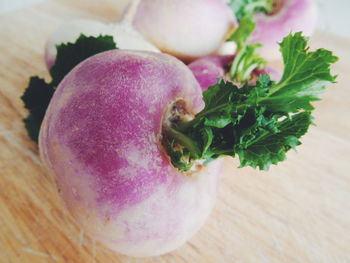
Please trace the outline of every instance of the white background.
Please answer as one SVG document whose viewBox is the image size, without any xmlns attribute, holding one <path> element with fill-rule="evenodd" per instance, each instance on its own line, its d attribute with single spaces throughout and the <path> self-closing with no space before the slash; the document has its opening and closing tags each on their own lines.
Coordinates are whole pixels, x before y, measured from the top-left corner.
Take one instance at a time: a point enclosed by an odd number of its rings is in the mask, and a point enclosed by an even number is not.
<svg viewBox="0 0 350 263">
<path fill-rule="evenodd" d="M 315 0 L 318 4 L 320 12 L 319 11 L 318 30 L 330 32 L 336 35 L 348 38 L 350 39 L 350 0 Z M 50 1 L 48 0 L 0 0 L 0 15 L 9 12 L 14 9 L 23 7 L 42 1 Z M 116 4 L 121 1 L 115 0 Z M 125 2 L 124 0 L 121 2 Z"/>
</svg>

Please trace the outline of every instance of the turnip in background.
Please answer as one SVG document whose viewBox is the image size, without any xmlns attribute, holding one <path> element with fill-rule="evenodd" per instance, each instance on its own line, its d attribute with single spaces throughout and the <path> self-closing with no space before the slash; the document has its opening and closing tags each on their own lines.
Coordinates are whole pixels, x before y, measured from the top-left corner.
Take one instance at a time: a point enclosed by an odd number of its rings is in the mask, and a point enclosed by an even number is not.
<svg viewBox="0 0 350 263">
<path fill-rule="evenodd" d="M 188 66 L 191 70 L 196 78 L 202 89 L 202 90 L 206 90 L 208 87 L 217 83 L 217 79 L 226 79 L 226 74 L 229 66 L 233 59 L 233 56 L 208 56 L 196 60 L 190 63 Z"/>
<path fill-rule="evenodd" d="M 138 5 L 133 20 L 134 27 L 148 40 L 155 45 L 162 51 L 175 56 L 185 61 L 190 61 L 196 58 L 216 53 L 222 44 L 226 39 L 229 33 L 236 25 L 236 21 L 229 7 L 220 0 L 180 0 L 176 1 L 172 0 L 141 0 Z"/>
<path fill-rule="evenodd" d="M 161 136 L 162 126 L 167 125 L 168 118 L 180 109 L 185 110 L 187 115 L 193 115 L 203 108 L 200 88 L 191 71 L 182 63 L 173 57 L 163 54 L 116 50 L 102 53 L 85 60 L 70 72 L 60 84 L 49 106 L 42 126 L 39 140 L 41 156 L 50 173 L 54 176 L 66 206 L 80 225 L 95 238 L 118 252 L 135 256 L 152 256 L 162 254 L 177 248 L 192 236 L 203 224 L 213 207 L 221 161 L 215 161 L 204 167 L 200 165 L 193 170 L 190 177 L 173 167 L 161 144 Z"/>
<path fill-rule="evenodd" d="M 263 48 L 260 49 L 262 56 L 271 60 L 280 58 L 278 50 L 278 43 L 282 41 L 283 37 L 292 32 L 302 31 L 304 35 L 308 36 L 312 34 L 315 28 L 317 20 L 317 6 L 315 0 L 264 0 L 260 1 L 248 0 L 243 1 L 241 0 L 224 0 L 225 3 L 229 5 L 241 6 L 248 5 L 248 13 L 253 11 L 254 20 L 256 23 L 256 28 L 249 43 L 259 43 L 263 44 Z M 250 8 L 252 7 L 268 5 L 272 2 L 272 10 L 267 13 L 257 10 L 254 12 L 254 8 Z"/>
<path fill-rule="evenodd" d="M 48 70 L 50 69 L 55 62 L 56 54 L 57 54 L 56 45 L 69 42 L 73 42 L 82 34 L 96 37 L 100 35 L 108 35 L 112 36 L 120 49 L 141 50 L 159 52 L 157 48 L 144 39 L 137 31 L 133 29 L 131 25 L 126 22 L 122 22 L 115 24 L 106 24 L 94 20 L 80 19 L 76 19 L 63 24 L 50 36 L 46 44 L 45 53 L 45 59 Z"/>
<path fill-rule="evenodd" d="M 234 59 L 234 56 L 207 56 L 209 57 L 204 57 L 191 62 L 188 66 L 191 70 L 199 83 L 203 91 L 207 89 L 208 87 L 217 83 L 217 79 L 222 79 L 230 81 L 230 77 L 228 73 L 231 64 Z M 280 80 L 281 76 L 281 72 L 271 67 L 266 67 L 261 70 L 254 70 L 251 77 L 253 82 L 256 80 L 256 77 L 262 74 L 269 74 L 272 80 L 276 82 Z"/>
<path fill-rule="evenodd" d="M 312 34 L 315 28 L 317 20 L 317 7 L 314 0 L 275 0 L 275 7 L 271 14 L 258 13 L 253 17 L 256 23 L 256 27 L 251 37 L 250 43 L 260 43 L 264 45 L 259 51 L 264 58 L 271 59 L 275 59 L 280 57 L 279 48 L 278 43 L 282 41 L 283 37 L 292 32 L 302 31 L 304 35 L 308 36 Z"/>
</svg>

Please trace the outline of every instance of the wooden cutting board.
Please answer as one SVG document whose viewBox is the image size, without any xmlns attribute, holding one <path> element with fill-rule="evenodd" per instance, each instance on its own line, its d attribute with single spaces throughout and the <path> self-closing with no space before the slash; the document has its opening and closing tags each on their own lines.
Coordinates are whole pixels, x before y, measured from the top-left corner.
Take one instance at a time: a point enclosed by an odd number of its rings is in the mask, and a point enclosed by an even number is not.
<svg viewBox="0 0 350 263">
<path fill-rule="evenodd" d="M 166 255 L 149 259 L 136 259 L 114 253 L 85 235 L 71 219 L 59 199 L 52 179 L 44 171 L 39 159 L 37 146 L 28 139 L 21 119 L 27 115 L 20 98 L 30 75 L 48 76 L 43 61 L 44 43 L 48 36 L 60 23 L 75 17 L 94 18 L 106 21 L 113 21 L 119 9 L 105 0 L 98 3 L 52 1 L 0 16 L 0 262 L 73 262 L 176 263 L 186 262 L 217 263 L 240 262 L 325 262 L 350 262 L 350 116 L 350 76 L 347 71 L 350 67 L 350 41 L 319 33 L 312 38 L 312 47 L 324 47 L 333 50 L 341 59 L 334 67 L 334 72 L 339 75 L 338 82 L 327 90 L 315 113 L 317 125 L 303 139 L 303 145 L 298 148 L 298 152 L 289 152 L 287 161 L 266 172 L 260 172 L 249 168 L 237 169 L 237 160 L 226 159 L 216 206 L 206 224 L 195 237 L 178 250 Z"/>
</svg>

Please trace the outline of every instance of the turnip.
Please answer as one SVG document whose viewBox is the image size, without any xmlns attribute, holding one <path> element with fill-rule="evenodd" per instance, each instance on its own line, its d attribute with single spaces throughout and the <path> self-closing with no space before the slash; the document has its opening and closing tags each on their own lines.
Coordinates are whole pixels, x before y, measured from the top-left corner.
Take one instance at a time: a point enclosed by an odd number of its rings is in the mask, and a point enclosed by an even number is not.
<svg viewBox="0 0 350 263">
<path fill-rule="evenodd" d="M 250 43 L 260 43 L 264 46 L 260 49 L 260 53 L 265 57 L 269 59 L 274 59 L 279 58 L 278 48 L 279 49 L 278 43 L 282 41 L 283 37 L 292 32 L 303 31 L 303 34 L 307 35 L 311 35 L 315 28 L 317 20 L 317 7 L 314 0 L 274 0 L 275 7 L 270 14 L 260 13 L 255 14 L 254 19 L 256 23 L 256 27 L 251 37 Z"/>
<path fill-rule="evenodd" d="M 189 69 L 175 58 L 162 54 L 125 51 L 111 51 L 99 54 L 85 61 L 68 74 L 59 86 L 48 108 L 39 139 L 42 159 L 54 176 L 63 199 L 69 210 L 77 221 L 94 237 L 116 251 L 135 256 L 150 256 L 162 254 L 177 248 L 192 236 L 203 224 L 213 205 L 216 192 L 217 177 L 220 171 L 220 162 L 214 162 L 205 167 L 200 167 L 188 176 L 181 173 L 172 166 L 160 143 L 161 129 L 169 117 L 166 113 L 166 109 L 178 101 L 178 106 L 186 105 L 186 112 L 193 114 L 202 109 L 201 92 L 198 84 Z"/>
<path fill-rule="evenodd" d="M 229 66 L 233 59 L 233 56 L 217 56 L 209 56 L 197 59 L 189 64 L 188 66 L 191 70 L 196 78 L 202 89 L 202 90 L 206 90 L 208 87 L 217 83 L 217 79 L 225 79 L 226 74 L 228 70 Z"/>
<path fill-rule="evenodd" d="M 208 87 L 217 83 L 217 79 L 224 79 L 228 81 L 232 81 L 228 73 L 231 64 L 234 59 L 234 56 L 219 56 L 210 56 L 201 58 L 191 62 L 188 66 L 191 70 L 199 83 L 203 91 L 207 89 Z M 272 80 L 279 81 L 281 77 L 280 71 L 271 67 L 266 67 L 260 70 L 253 70 L 251 76 L 250 83 L 254 82 L 259 75 L 265 74 L 269 74 Z"/>
<path fill-rule="evenodd" d="M 183 60 L 188 61 L 200 57 L 215 53 L 226 39 L 230 31 L 235 27 L 236 23 L 235 19 L 229 7 L 219 0 L 180 0 L 176 1 L 170 0 L 141 0 L 138 5 L 133 20 L 134 27 L 148 40 L 155 45 L 162 51 L 175 56 Z"/>
<path fill-rule="evenodd" d="M 266 170 L 272 164 L 276 164 L 286 158 L 286 152 L 300 144 L 299 138 L 306 133 L 312 122 L 311 112 L 313 108 L 310 102 L 317 100 L 325 85 L 334 81 L 335 77 L 330 74 L 330 65 L 338 59 L 329 51 L 322 49 L 310 52 L 307 47 L 307 40 L 298 33 L 286 37 L 280 45 L 284 60 L 285 70 L 281 80 L 277 83 L 270 81 L 269 75 L 261 75 L 255 84 L 245 84 L 240 88 L 230 82 L 220 81 L 202 93 L 198 83 L 187 66 L 175 58 L 165 54 L 149 52 L 118 50 L 106 51 L 84 60 L 65 76 L 55 92 L 46 112 L 39 136 L 40 155 L 48 172 L 54 177 L 64 202 L 75 219 L 89 234 L 115 251 L 134 256 L 152 256 L 162 254 L 177 248 L 192 236 L 202 225 L 213 207 L 221 164 L 218 158 L 222 156 L 238 156 L 241 166 L 259 167 Z M 295 67 L 296 62 L 303 60 L 303 65 Z M 213 61 L 219 66 L 223 62 Z"/>
<path fill-rule="evenodd" d="M 237 27 L 236 19 L 230 14 L 228 8 L 220 1 L 216 0 L 194 1 L 152 0 L 144 0 L 140 1 L 134 1 L 132 8 L 137 10 L 134 13 L 133 26 L 147 39 L 158 47 L 162 51 L 173 55 L 185 61 L 190 61 L 196 58 L 213 54 L 219 53 L 220 48 L 230 33 Z M 315 28 L 317 16 L 317 10 L 315 0 L 274 0 L 270 1 L 266 0 L 265 2 L 273 2 L 273 8 L 270 13 L 258 12 L 253 16 L 257 26 L 249 43 L 262 43 L 263 47 L 260 51 L 265 58 L 270 59 L 275 59 L 279 57 L 278 44 L 284 36 L 291 32 L 303 31 L 304 35 L 311 35 Z M 249 1 L 231 0 L 231 2 L 238 2 L 244 4 L 252 2 L 251 6 L 257 6 L 259 1 Z"/>
<path fill-rule="evenodd" d="M 144 39 L 127 21 L 114 24 L 105 24 L 99 21 L 83 19 L 76 19 L 63 24 L 54 32 L 50 36 L 46 44 L 45 53 L 45 59 L 48 70 L 50 69 L 54 63 L 57 54 L 56 45 L 74 41 L 82 34 L 89 36 L 109 35 L 112 36 L 120 49 L 142 50 L 149 51 L 160 52 L 157 48 Z"/>
</svg>

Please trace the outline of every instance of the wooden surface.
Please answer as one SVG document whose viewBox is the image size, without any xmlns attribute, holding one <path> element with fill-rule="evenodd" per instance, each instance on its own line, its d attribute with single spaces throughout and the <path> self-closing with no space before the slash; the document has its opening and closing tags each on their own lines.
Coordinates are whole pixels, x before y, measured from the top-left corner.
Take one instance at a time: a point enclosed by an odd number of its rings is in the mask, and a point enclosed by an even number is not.
<svg viewBox="0 0 350 263">
<path fill-rule="evenodd" d="M 334 72 L 339 74 L 338 83 L 328 89 L 322 102 L 317 103 L 316 118 L 317 127 L 312 127 L 309 134 L 303 138 L 303 145 L 298 148 L 298 153 L 290 152 L 287 161 L 271 169 L 268 173 L 255 171 L 249 168 L 237 169 L 237 161 L 227 160 L 216 206 L 207 223 L 193 239 L 181 248 L 165 256 L 149 259 L 134 259 L 114 253 L 84 235 L 74 223 L 60 202 L 53 181 L 43 170 L 39 159 L 37 146 L 28 139 L 21 119 L 27 114 L 19 98 L 27 84 L 28 76 L 36 74 L 47 76 L 43 59 L 43 45 L 50 32 L 63 21 L 75 17 L 90 17 L 112 22 L 118 10 L 108 3 L 91 6 L 74 1 L 74 5 L 67 2 L 50 2 L 0 16 L 0 263 L 19 262 L 81 262 L 166 263 L 199 262 L 203 263 L 250 262 L 315 262 L 319 263 L 350 262 L 350 176 L 349 172 L 350 158 L 350 98 L 349 94 L 350 76 L 347 71 L 350 67 L 350 41 L 339 39 L 319 33 L 313 37 L 312 47 L 327 47 L 342 59 L 334 66 Z"/>
</svg>

